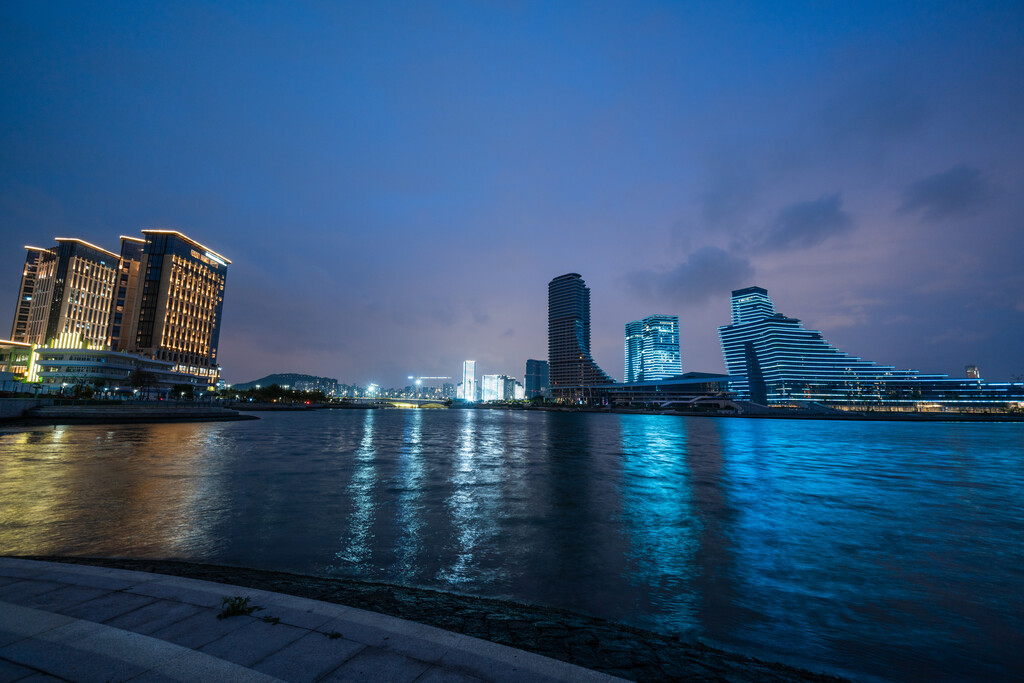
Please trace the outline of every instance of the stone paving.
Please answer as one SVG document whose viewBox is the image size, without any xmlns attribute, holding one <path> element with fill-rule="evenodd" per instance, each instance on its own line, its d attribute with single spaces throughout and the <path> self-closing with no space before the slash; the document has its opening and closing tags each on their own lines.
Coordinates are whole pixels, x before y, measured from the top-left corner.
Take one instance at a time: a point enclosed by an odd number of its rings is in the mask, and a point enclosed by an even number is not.
<svg viewBox="0 0 1024 683">
<path fill-rule="evenodd" d="M 612 681 L 621 679 L 525 651 L 361 609 L 247 587 L 121 569 L 0 557 L 0 681 L 320 681 L 401 681 L 465 683 L 473 681 Z"/>
</svg>

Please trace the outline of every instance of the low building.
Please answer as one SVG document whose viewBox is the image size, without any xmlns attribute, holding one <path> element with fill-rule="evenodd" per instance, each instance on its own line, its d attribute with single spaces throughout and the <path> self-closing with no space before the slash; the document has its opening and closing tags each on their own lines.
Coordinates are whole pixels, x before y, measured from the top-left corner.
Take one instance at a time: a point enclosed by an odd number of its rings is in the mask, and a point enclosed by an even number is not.
<svg viewBox="0 0 1024 683">
<path fill-rule="evenodd" d="M 139 392 L 162 395 L 168 394 L 174 385 L 191 385 L 205 390 L 206 379 L 184 375 L 173 370 L 173 362 L 152 359 L 139 355 L 107 350 L 58 348 L 54 349 L 41 348 L 36 350 L 36 364 L 38 368 L 38 381 L 48 393 L 62 392 L 69 387 L 86 385 L 93 389 L 123 394 Z"/>
</svg>

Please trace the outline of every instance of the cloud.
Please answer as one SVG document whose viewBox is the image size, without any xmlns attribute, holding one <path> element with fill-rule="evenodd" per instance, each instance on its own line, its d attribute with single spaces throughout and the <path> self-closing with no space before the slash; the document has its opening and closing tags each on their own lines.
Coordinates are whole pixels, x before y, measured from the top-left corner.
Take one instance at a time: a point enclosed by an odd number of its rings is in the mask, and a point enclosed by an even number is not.
<svg viewBox="0 0 1024 683">
<path fill-rule="evenodd" d="M 706 246 L 690 254 L 687 261 L 665 271 L 644 270 L 631 273 L 627 276 L 627 286 L 638 296 L 669 299 L 677 303 L 694 305 L 704 302 L 714 295 L 744 286 L 752 280 L 754 272 L 747 258 L 735 256 L 717 247 Z"/>
<path fill-rule="evenodd" d="M 903 191 L 903 201 L 897 212 L 901 213 L 922 212 L 925 218 L 932 221 L 945 219 L 952 216 L 969 214 L 985 206 L 995 193 L 992 185 L 979 170 L 960 163 L 947 171 L 929 176 L 910 185 Z"/>
<path fill-rule="evenodd" d="M 848 231 L 853 225 L 853 221 L 847 212 L 842 209 L 842 200 L 839 193 L 824 195 L 816 200 L 800 202 L 782 208 L 772 222 L 756 242 L 756 247 L 763 250 L 778 251 L 790 249 L 803 249 L 815 246 L 834 236 Z"/>
</svg>

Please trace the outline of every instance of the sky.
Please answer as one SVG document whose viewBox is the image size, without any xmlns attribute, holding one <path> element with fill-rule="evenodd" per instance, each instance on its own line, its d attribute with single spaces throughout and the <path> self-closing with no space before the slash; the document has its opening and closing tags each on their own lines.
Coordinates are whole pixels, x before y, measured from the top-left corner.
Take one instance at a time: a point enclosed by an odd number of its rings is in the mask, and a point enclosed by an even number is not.
<svg viewBox="0 0 1024 683">
<path fill-rule="evenodd" d="M 591 288 L 592 355 L 607 373 L 622 379 L 624 323 L 656 313 L 680 315 L 683 371 L 724 372 L 716 327 L 729 323 L 729 292 L 752 284 L 767 288 L 779 312 L 798 318 L 845 352 L 898 367 L 963 376 L 965 364 L 977 364 L 986 380 L 1024 377 L 1024 4 L 1017 2 L 441 2 L 304 2 L 47 3 L 5 0 L 0 12 L 0 275 L 0 321 L 12 320 L 26 244 L 50 246 L 54 237 L 75 236 L 116 251 L 119 236 L 151 228 L 174 228 L 230 258 L 219 352 L 225 379 L 239 383 L 281 371 L 330 376 L 347 383 L 401 386 L 409 375 L 461 377 L 462 360 L 477 360 L 477 373 L 523 375 L 526 358 L 546 358 L 547 282 L 566 272 L 580 273 Z"/>
</svg>

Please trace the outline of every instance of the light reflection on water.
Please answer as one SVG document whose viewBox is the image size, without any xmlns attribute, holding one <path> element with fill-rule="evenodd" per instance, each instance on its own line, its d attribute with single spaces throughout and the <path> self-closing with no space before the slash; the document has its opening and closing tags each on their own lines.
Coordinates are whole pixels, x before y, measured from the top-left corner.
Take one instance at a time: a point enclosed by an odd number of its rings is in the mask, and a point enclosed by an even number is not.
<svg viewBox="0 0 1024 683">
<path fill-rule="evenodd" d="M 264 414 L 258 423 L 56 427 L 0 435 L 0 552 L 16 554 L 68 554 L 179 558 L 396 582 L 554 605 L 753 651 L 901 680 L 1009 678 L 1024 665 L 1024 512 L 1024 425 L 908 424 L 695 419 L 663 417 L 454 410 L 450 411 L 338 411 L 303 414 Z"/>
</svg>

